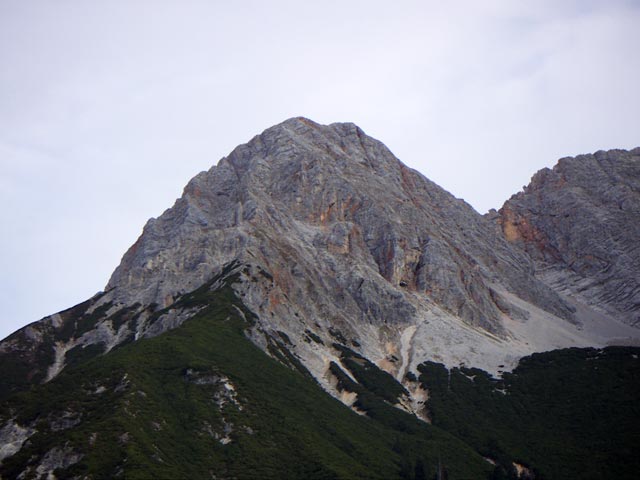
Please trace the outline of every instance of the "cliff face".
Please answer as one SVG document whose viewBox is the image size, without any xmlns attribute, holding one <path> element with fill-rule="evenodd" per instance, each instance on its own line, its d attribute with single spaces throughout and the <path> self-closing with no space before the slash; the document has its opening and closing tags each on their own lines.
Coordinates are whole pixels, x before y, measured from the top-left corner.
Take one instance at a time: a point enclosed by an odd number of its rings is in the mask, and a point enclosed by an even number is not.
<svg viewBox="0 0 640 480">
<path fill-rule="evenodd" d="M 333 355 L 329 349 L 305 348 L 305 331 L 312 331 L 329 345 L 339 337 L 360 346 L 361 351 L 400 377 L 413 361 L 414 353 L 429 351 L 455 363 L 473 360 L 473 346 L 466 345 L 469 335 L 481 342 L 508 342 L 514 336 L 502 320 L 505 316 L 523 320 L 529 314 L 509 300 L 509 294 L 562 319 L 573 321 L 572 309 L 558 295 L 533 277 L 533 267 L 527 255 L 509 245 L 480 214 L 430 181 L 401 163 L 383 144 L 367 136 L 354 124 L 319 125 L 306 119 L 295 118 L 271 128 L 235 150 L 210 170 L 197 175 L 186 187 L 182 198 L 159 218 L 149 222 L 137 243 L 129 250 L 107 285 L 108 297 L 116 303 L 169 306 L 177 296 L 199 286 L 224 265 L 234 261 L 250 266 L 251 271 L 237 287 L 246 305 L 260 317 L 260 328 L 253 332 L 255 341 L 266 349 L 267 337 L 280 330 L 300 346 L 298 353 L 318 378 L 323 376 Z M 142 320 L 136 327 L 140 336 L 149 333 Z M 495 358 L 493 368 L 505 362 L 504 355 Z M 426 328 L 430 319 L 441 325 Z"/>
<path fill-rule="evenodd" d="M 414 478 L 440 467 L 440 451 L 452 478 L 504 478 L 522 458 L 521 439 L 536 446 L 528 458 L 545 458 L 558 442 L 581 443 L 585 421 L 574 412 L 603 412 L 596 446 L 582 442 L 583 456 L 601 447 L 601 438 L 610 438 L 607 465 L 630 465 L 629 432 L 610 435 L 608 419 L 632 417 L 629 405 L 637 405 L 637 349 L 568 351 L 531 357 L 511 374 L 499 375 L 530 353 L 579 346 L 631 345 L 640 343 L 638 321 L 639 153 L 617 151 L 561 160 L 556 168 L 537 173 L 527 190 L 511 198 L 500 211 L 484 217 L 394 157 L 386 147 L 352 124 L 319 125 L 304 118 L 293 118 L 264 132 L 191 180 L 173 207 L 149 222 L 113 274 L 105 291 L 78 305 L 27 326 L 0 342 L 0 476 L 6 478 L 102 475 L 145 478 L 220 475 L 224 478 Z M 567 458 L 561 455 L 541 467 L 566 479 Z M 367 422 L 325 395 L 318 385 L 358 413 L 371 417 Z M 551 432 L 561 425 L 559 437 L 539 437 L 543 419 Z M 586 472 L 594 472 L 594 465 L 577 457 L 572 461 Z M 494 440 L 509 430 L 504 449 Z M 566 377 L 577 383 L 566 392 Z M 591 402 L 572 403 L 589 395 Z"/>
<path fill-rule="evenodd" d="M 311 296 L 314 303 L 328 304 L 332 316 L 365 318 L 375 324 L 407 322 L 416 313 L 408 294 L 420 294 L 468 323 L 498 335 L 505 334 L 491 286 L 493 282 L 564 318 L 571 318 L 570 309 L 551 292 L 531 277 L 532 267 L 526 256 L 503 241 L 472 208 L 398 161 L 383 144 L 367 136 L 353 124 L 320 125 L 298 117 L 270 129 L 236 150 L 212 169 L 193 178 L 174 207 L 147 225 L 142 236 L 127 254 L 106 287 L 115 290 L 115 298 L 128 304 L 134 300 L 168 306 L 177 292 L 190 290 L 207 280 L 217 267 L 233 260 L 257 264 L 274 277 L 273 286 L 279 293 L 268 300 L 274 309 L 287 298 L 295 302 Z"/>
<path fill-rule="evenodd" d="M 331 364 L 340 365 L 345 345 L 401 381 L 426 359 L 452 366 L 463 364 L 480 367 L 494 373 L 514 367 L 521 356 L 555 348 L 637 342 L 638 330 L 594 315 L 587 307 L 577 308 L 561 294 L 574 291 L 573 276 L 565 273 L 574 260 L 559 265 L 556 273 L 538 278 L 533 274 L 540 263 L 563 257 L 571 243 L 553 243 L 534 218 L 506 205 L 501 218 L 504 233 L 465 203 L 401 163 L 382 143 L 365 135 L 356 125 L 345 123 L 323 126 L 303 118 L 294 118 L 265 131 L 189 182 L 182 197 L 157 219 L 150 220 L 111 277 L 104 292 L 82 304 L 24 328 L 0 343 L 0 359 L 16 374 L 4 382 L 7 392 L 19 390 L 30 382 L 49 381 L 69 365 L 145 337 L 153 337 L 182 325 L 203 307 L 190 299 L 193 291 L 214 291 L 232 279 L 236 295 L 255 318 L 246 334 L 265 352 L 286 351 L 287 359 L 301 363 L 328 392 L 341 396 Z M 622 192 L 625 215 L 637 215 L 637 196 Z M 405 409 L 423 394 L 409 389 Z M 575 203 L 573 197 L 557 199 L 559 211 L 561 202 Z M 625 283 L 637 291 L 630 272 Z M 612 206 L 603 203 L 603 216 Z M 623 243 L 633 246 L 630 234 Z M 639 271 L 636 262 L 629 271 Z M 531 245 L 542 245 L 539 253 Z"/>
<path fill-rule="evenodd" d="M 528 253 L 535 262 L 540 278 L 557 290 L 572 296 L 594 308 L 634 325 L 640 322 L 640 191 L 640 147 L 630 151 L 616 150 L 561 159 L 553 169 L 542 169 L 532 179 L 530 185 L 507 201 L 499 212 L 498 221 L 506 239 Z"/>
</svg>

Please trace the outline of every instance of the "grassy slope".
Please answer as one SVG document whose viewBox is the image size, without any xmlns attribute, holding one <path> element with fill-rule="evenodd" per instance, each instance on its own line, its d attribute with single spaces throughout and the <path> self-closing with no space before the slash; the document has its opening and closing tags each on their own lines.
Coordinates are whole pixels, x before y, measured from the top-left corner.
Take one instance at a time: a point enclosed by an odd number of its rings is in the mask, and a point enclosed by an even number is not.
<svg viewBox="0 0 640 480">
<path fill-rule="evenodd" d="M 232 306 L 236 300 L 230 288 L 226 287 L 214 294 L 201 290 L 184 299 L 185 304 L 208 303 L 209 307 L 177 329 L 154 338 L 131 343 L 105 355 L 67 369 L 51 383 L 36 387 L 11 398 L 1 410 L 4 420 L 16 411 L 18 423 L 25 425 L 36 422 L 38 431 L 18 454 L 6 459 L 0 471 L 4 478 L 12 478 L 55 446 L 67 446 L 84 454 L 82 460 L 65 471 L 57 471 L 59 478 L 90 474 L 92 478 L 110 478 L 119 474 L 129 478 L 228 478 L 432 478 L 439 456 L 449 471 L 449 478 L 486 478 L 492 469 L 482 458 L 461 441 L 437 428 L 428 426 L 384 403 L 375 403 L 374 419 L 359 416 L 322 391 L 312 379 L 273 360 L 247 340 L 243 332 L 247 325 Z M 242 411 L 230 401 L 219 408 L 220 384 L 194 383 L 193 377 L 204 379 L 225 375 L 235 387 Z M 50 420 L 63 417 L 65 410 L 72 419 L 80 415 L 80 423 L 68 429 L 51 431 Z M 232 426 L 229 443 L 223 446 L 214 435 L 224 436 L 224 424 Z"/>
</svg>

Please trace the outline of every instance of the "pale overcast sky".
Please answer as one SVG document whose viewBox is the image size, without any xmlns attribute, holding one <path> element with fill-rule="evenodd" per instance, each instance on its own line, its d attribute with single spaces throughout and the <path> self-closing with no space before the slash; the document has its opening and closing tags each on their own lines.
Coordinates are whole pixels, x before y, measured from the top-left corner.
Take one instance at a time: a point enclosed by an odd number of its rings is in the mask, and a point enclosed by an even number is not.
<svg viewBox="0 0 640 480">
<path fill-rule="evenodd" d="M 148 217 L 156 217 L 173 204 L 188 180 L 267 127 L 299 114 L 322 123 L 352 121 L 386 144 L 400 159 L 484 213 L 517 192 L 539 168 L 553 165 L 559 157 L 613 148 L 632 148 L 640 145 L 640 1 L 476 1 L 184 1 L 0 0 L 0 214 L 4 233 L 0 238 L 0 338 L 31 321 L 81 302 L 103 288 L 124 252 L 136 239 Z"/>
</svg>

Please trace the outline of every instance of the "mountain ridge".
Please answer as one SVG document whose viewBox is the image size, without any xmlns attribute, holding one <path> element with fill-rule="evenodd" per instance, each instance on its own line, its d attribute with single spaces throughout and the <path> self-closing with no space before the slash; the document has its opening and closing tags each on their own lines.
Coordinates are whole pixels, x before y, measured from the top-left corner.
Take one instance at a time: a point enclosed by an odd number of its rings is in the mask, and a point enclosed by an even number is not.
<svg viewBox="0 0 640 480">
<path fill-rule="evenodd" d="M 428 381 L 418 378 L 429 361 L 453 371 L 480 368 L 498 379 L 531 353 L 568 347 L 597 347 L 640 344 L 640 330 L 618 315 L 619 305 L 585 301 L 570 262 L 557 262 L 550 277 L 548 260 L 533 241 L 527 226 L 534 223 L 527 195 L 543 198 L 539 184 L 552 173 L 537 173 L 531 186 L 508 200 L 502 210 L 484 216 L 396 158 L 383 143 L 368 136 L 352 122 L 322 125 L 297 116 L 268 129 L 237 148 L 210 169 L 195 176 L 174 205 L 157 218 L 149 220 L 108 281 L 105 291 L 74 307 L 23 328 L 0 342 L 0 362 L 6 374 L 0 378 L 0 400 L 10 399 L 42 384 L 49 385 L 68 369 L 73 371 L 146 341 L 189 330 L 213 308 L 211 301 L 222 290 L 239 332 L 270 357 L 311 380 L 355 412 L 386 421 L 403 411 L 422 423 L 432 422 L 428 405 Z M 603 222 L 564 222 L 556 230 L 540 228 L 549 239 L 578 227 L 577 238 L 588 224 L 600 230 L 622 217 L 606 215 Z M 621 197 L 629 208 L 624 221 L 640 217 L 633 182 Z M 36 428 L 3 417 L 8 434 L 33 436 Z M 615 248 L 636 259 L 637 241 L 623 231 Z M 636 150 L 598 153 L 615 163 L 620 154 L 631 167 L 640 164 Z M 587 217 L 584 203 L 571 198 L 577 216 Z M 623 279 L 634 293 L 634 262 Z M 589 271 L 581 278 L 598 283 L 601 271 Z M 564 242 L 566 255 L 574 255 L 575 244 Z M 634 314 L 639 309 L 632 296 L 627 310 Z M 610 211 L 609 193 L 601 203 L 602 210 Z M 221 328 L 227 320 L 222 315 L 211 328 Z M 563 193 L 556 202 L 555 208 L 562 209 Z M 603 295 L 601 301 L 620 298 Z"/>
<path fill-rule="evenodd" d="M 507 240 L 525 250 L 534 261 L 541 277 L 555 288 L 575 296 L 589 305 L 631 324 L 640 323 L 640 285 L 637 274 L 640 267 L 637 240 L 640 236 L 637 220 L 640 214 L 640 147 L 629 151 L 619 149 L 563 158 L 551 169 L 543 169 L 534 175 L 530 184 L 521 192 L 511 197 L 498 213 L 497 221 Z"/>
<path fill-rule="evenodd" d="M 527 347 L 531 315 L 562 338 L 555 347 L 590 344 L 574 337 L 581 322 L 575 319 L 575 307 L 535 277 L 536 265 L 527 252 L 510 246 L 508 235 L 504 237 L 468 205 L 401 163 L 382 143 L 367 136 L 352 122 L 323 126 L 299 116 L 269 128 L 235 150 L 207 172 L 201 172 L 188 183 L 181 198 L 157 219 L 151 219 L 112 275 L 105 290 L 88 312 L 103 308 L 110 315 L 127 308 L 134 322 L 99 323 L 91 338 L 56 343 L 55 360 L 46 378 L 52 378 L 64 363 L 66 352 L 79 345 L 104 343 L 107 351 L 133 335 L 134 339 L 156 334 L 180 324 L 190 314 L 169 311 L 146 332 L 145 321 L 159 309 L 168 308 L 177 297 L 202 285 L 233 260 L 250 265 L 251 271 L 237 291 L 266 325 L 252 333 L 253 340 L 264 347 L 281 330 L 303 347 L 307 329 L 314 332 L 330 344 L 336 330 L 360 344 L 364 354 L 398 377 L 415 365 L 430 347 L 432 359 L 451 365 L 470 363 L 494 371 L 515 366 L 518 357 L 537 350 Z M 330 348 L 323 352 L 303 348 L 299 354 L 321 382 L 335 354 Z M 515 354 L 495 353 L 511 343 Z M 61 319 L 54 314 L 48 320 L 54 329 Z M 555 346 L 542 338 L 539 350 Z M 413 346 L 429 340 L 421 337 L 433 338 L 429 347 Z M 623 328 L 617 337 L 634 332 Z M 465 338 L 461 347 L 455 336 Z M 474 346 L 483 353 L 474 356 Z M 494 357 L 483 362 L 480 357 Z"/>
</svg>

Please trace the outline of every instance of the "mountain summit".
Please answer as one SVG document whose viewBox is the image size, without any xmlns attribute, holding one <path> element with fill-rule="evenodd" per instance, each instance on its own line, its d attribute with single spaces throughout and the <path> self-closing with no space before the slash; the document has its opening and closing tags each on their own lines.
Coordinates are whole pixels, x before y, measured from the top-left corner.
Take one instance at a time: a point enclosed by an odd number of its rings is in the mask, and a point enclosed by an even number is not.
<svg viewBox="0 0 640 480">
<path fill-rule="evenodd" d="M 0 379 L 4 399 L 42 383 L 56 384 L 83 366 L 113 361 L 138 348 L 151 348 L 150 359 L 159 353 L 149 341 L 179 346 L 182 332 L 209 338 L 227 321 L 269 357 L 297 371 L 359 413 L 377 411 L 366 399 L 370 393 L 422 420 L 431 422 L 425 383 L 417 380 L 429 362 L 451 368 L 478 367 L 495 375 L 515 368 L 521 358 L 535 352 L 567 347 L 638 343 L 640 331 L 627 323 L 637 312 L 637 264 L 631 263 L 621 280 L 600 286 L 601 298 L 632 317 L 609 314 L 611 310 L 574 293 L 585 291 L 574 278 L 601 278 L 572 261 L 575 242 L 553 242 L 566 227 L 539 214 L 533 199 L 555 202 L 551 211 L 561 211 L 565 197 L 580 218 L 588 205 L 578 202 L 580 184 L 561 196 L 540 194 L 537 185 L 556 185 L 560 180 L 542 181 L 552 174 L 539 173 L 525 193 L 512 198 L 500 212 L 485 217 L 414 170 L 405 166 L 382 144 L 349 122 L 324 126 L 299 116 L 270 128 L 235 150 L 211 169 L 192 178 L 173 207 L 148 222 L 136 243 L 128 250 L 103 291 L 86 302 L 25 327 L 0 343 L 0 362 L 12 372 Z M 202 355 L 182 365 L 182 381 L 211 385 L 218 405 L 241 405 L 230 371 L 240 366 L 218 359 L 229 371 L 201 369 Z M 3 438 L 12 445 L 0 457 L 12 457 L 37 430 L 36 424 L 17 423 L 8 416 Z M 632 192 L 636 184 L 625 185 L 621 205 L 624 214 L 607 214 L 605 224 L 639 223 Z M 610 240 L 619 250 L 636 255 L 636 242 L 622 231 Z M 74 448 L 61 446 L 53 453 L 73 465 Z M 234 437 L 222 427 L 211 436 L 225 445 Z M 127 390 L 129 370 L 113 384 L 112 392 Z M 608 261 L 586 249 L 585 262 Z M 554 260 L 552 274 L 542 270 L 541 262 Z M 48 472 L 44 459 L 30 471 Z M 69 413 L 67 429 L 82 421 Z M 207 347 L 194 337 L 194 352 Z M 630 294 L 613 294 L 621 284 Z M 592 241 L 608 244 L 610 239 L 600 236 Z M 633 174 L 638 156 L 630 156 Z M 108 388 L 103 380 L 92 389 Z"/>
<path fill-rule="evenodd" d="M 505 236 L 474 209 L 402 163 L 382 144 L 349 122 L 324 126 L 298 116 L 271 127 L 189 182 L 181 198 L 158 218 L 149 221 L 110 279 L 103 294 L 91 301 L 86 313 L 104 313 L 87 331 L 59 313 L 27 328 L 36 343 L 46 337 L 34 331 L 69 332 L 68 337 L 55 342 L 54 352 L 39 352 L 38 369 L 47 363 L 46 372 L 30 372 L 51 379 L 64 367 L 67 351 L 91 345 L 108 351 L 128 340 L 154 336 L 182 324 L 193 312 L 170 307 L 181 296 L 205 284 L 231 264 L 243 267 L 234 289 L 258 320 L 249 336 L 264 349 L 283 332 L 292 341 L 291 351 L 330 392 L 332 380 L 326 378 L 330 362 L 338 358 L 331 344 L 341 338 L 357 346 L 359 352 L 399 378 L 425 360 L 441 361 L 449 366 L 468 364 L 494 372 L 515 366 L 520 357 L 533 352 L 569 346 L 606 345 L 610 338 L 637 337 L 638 331 L 588 313 L 576 317 L 576 304 L 535 276 L 537 256 L 531 257 L 514 239 L 508 219 L 518 196 L 505 204 L 502 223 Z M 324 343 L 306 341 L 310 331 Z M 111 319 L 119 311 L 119 322 Z"/>
<path fill-rule="evenodd" d="M 573 296 L 593 308 L 633 325 L 640 325 L 640 247 L 640 147 L 631 151 L 617 150 L 561 159 L 553 169 L 543 169 L 534 176 L 529 186 L 506 202 L 500 211 L 499 222 L 507 240 L 525 250 L 534 261 L 542 279 L 557 290 Z"/>
</svg>

